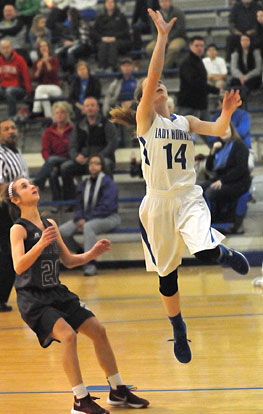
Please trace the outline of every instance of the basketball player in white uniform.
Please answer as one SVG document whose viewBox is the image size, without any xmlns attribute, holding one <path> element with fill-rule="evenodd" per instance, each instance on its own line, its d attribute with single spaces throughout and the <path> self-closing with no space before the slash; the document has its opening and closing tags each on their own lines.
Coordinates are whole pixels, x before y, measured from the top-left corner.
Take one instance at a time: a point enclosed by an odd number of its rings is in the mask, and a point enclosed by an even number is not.
<svg viewBox="0 0 263 414">
<path fill-rule="evenodd" d="M 236 271 L 242 274 L 248 273 L 249 265 L 246 259 L 241 253 L 220 244 L 224 236 L 210 227 L 211 221 L 210 212 L 202 195 L 202 188 L 195 185 L 196 178 L 194 167 L 194 146 L 191 136 L 191 132 L 206 135 L 220 136 L 227 129 L 232 114 L 241 103 L 239 92 L 231 92 L 225 94 L 221 116 L 214 122 L 206 122 L 192 116 L 184 117 L 169 113 L 167 102 L 167 90 L 160 80 L 163 68 L 165 48 L 169 31 L 176 19 L 172 19 L 169 23 L 165 22 L 159 11 L 155 12 L 149 8 L 149 13 L 157 28 L 158 34 L 157 42 L 151 58 L 147 77 L 137 88 L 135 96 L 139 103 L 136 114 L 137 132 L 141 148 L 142 164 L 143 175 L 147 185 L 147 191 L 139 210 L 141 230 L 147 270 L 158 272 L 160 283 L 159 288 L 165 309 L 173 327 L 174 335 L 174 352 L 177 359 L 184 364 L 191 360 L 191 353 L 186 334 L 186 327 L 181 314 L 177 278 L 177 268 L 180 264 L 185 246 L 199 259 L 211 263 L 220 263 L 229 265 Z M 114 122 L 125 122 L 125 112 L 117 109 L 111 112 Z M 130 123 L 131 113 L 128 114 L 126 125 Z"/>
</svg>

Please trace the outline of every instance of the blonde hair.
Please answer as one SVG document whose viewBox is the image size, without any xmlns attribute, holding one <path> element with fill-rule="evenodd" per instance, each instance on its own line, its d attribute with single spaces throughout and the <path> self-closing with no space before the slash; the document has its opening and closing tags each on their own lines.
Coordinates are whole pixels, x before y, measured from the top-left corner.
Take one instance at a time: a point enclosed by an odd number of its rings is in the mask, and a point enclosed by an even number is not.
<svg viewBox="0 0 263 414">
<path fill-rule="evenodd" d="M 38 14 L 34 16 L 31 28 L 32 32 L 37 36 L 44 36 L 45 32 L 45 28 L 40 28 L 38 25 L 39 21 L 42 19 L 46 19 L 45 15 L 42 14 Z"/>
<path fill-rule="evenodd" d="M 110 113 L 111 117 L 111 122 L 121 124 L 130 127 L 134 127 L 137 125 L 136 120 L 136 111 L 131 108 L 125 108 L 118 106 L 116 108 L 112 108 L 109 113 Z M 141 79 L 140 79 L 135 90 L 134 95 L 134 99 L 135 103 L 139 103 L 141 99 L 142 95 L 142 84 L 145 78 Z"/>
<path fill-rule="evenodd" d="M 56 109 L 60 109 L 67 114 L 67 122 L 71 122 L 70 118 L 73 112 L 72 107 L 72 105 L 66 101 L 57 101 L 59 102 L 55 102 L 52 106 L 52 110 L 53 118 L 54 121 L 54 116 Z"/>
</svg>

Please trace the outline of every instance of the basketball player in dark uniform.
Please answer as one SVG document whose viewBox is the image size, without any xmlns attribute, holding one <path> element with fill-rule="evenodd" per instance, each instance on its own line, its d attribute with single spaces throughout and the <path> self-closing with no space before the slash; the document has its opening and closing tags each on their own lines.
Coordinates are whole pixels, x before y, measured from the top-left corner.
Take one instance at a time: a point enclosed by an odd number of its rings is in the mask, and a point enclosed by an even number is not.
<svg viewBox="0 0 263 414">
<path fill-rule="evenodd" d="M 148 401 L 133 394 L 122 382 L 113 352 L 106 333 L 105 329 L 92 312 L 79 300 L 78 296 L 68 290 L 59 280 L 59 261 L 61 260 L 65 266 L 70 268 L 85 264 L 111 248 L 109 240 L 105 239 L 99 240 L 92 249 L 82 254 L 71 254 L 62 239 L 57 226 L 53 220 L 41 218 L 37 206 L 39 199 L 38 188 L 25 178 L 19 178 L 4 186 L 2 199 L 12 208 L 20 210 L 21 216 L 12 227 L 10 235 L 13 263 L 16 274 L 15 285 L 19 310 L 23 319 L 36 334 L 42 347 L 48 347 L 53 340 L 61 342 L 63 367 L 71 385 L 74 395 L 74 405 L 70 414 L 106 414 L 110 412 L 96 404 L 84 385 L 80 369 L 77 351 L 77 331 L 92 339 L 98 361 L 105 373 L 110 386 L 110 392 L 107 403 L 114 406 L 125 406 L 135 408 L 143 408 L 148 406 Z"/>
</svg>

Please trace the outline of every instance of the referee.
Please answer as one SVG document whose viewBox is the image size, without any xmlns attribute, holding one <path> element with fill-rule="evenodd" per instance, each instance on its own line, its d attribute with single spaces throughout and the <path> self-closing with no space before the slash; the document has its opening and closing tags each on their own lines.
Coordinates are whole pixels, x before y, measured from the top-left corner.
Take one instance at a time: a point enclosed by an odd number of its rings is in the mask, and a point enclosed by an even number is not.
<svg viewBox="0 0 263 414">
<path fill-rule="evenodd" d="M 0 122 L 0 185 L 6 182 L 9 182 L 18 177 L 28 177 L 28 170 L 21 153 L 17 146 L 18 131 L 15 124 L 12 120 L 7 119 Z M 9 214 L 5 203 L 0 203 L 0 312 L 8 312 L 12 310 L 12 306 L 6 305 L 15 279 L 15 274 L 12 261 L 10 246 L 9 231 L 13 223 Z"/>
</svg>

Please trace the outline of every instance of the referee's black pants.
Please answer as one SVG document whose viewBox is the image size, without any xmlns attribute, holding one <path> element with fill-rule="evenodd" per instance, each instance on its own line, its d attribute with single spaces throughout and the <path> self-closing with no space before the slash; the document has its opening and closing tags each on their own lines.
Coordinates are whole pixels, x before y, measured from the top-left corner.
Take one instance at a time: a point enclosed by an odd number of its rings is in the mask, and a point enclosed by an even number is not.
<svg viewBox="0 0 263 414">
<path fill-rule="evenodd" d="M 14 283 L 15 277 L 15 272 L 13 268 L 13 265 L 11 253 L 8 244 L 5 247 L 1 242 L 0 253 L 0 303 L 5 303 L 7 302 Z"/>
</svg>

